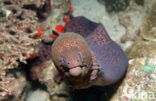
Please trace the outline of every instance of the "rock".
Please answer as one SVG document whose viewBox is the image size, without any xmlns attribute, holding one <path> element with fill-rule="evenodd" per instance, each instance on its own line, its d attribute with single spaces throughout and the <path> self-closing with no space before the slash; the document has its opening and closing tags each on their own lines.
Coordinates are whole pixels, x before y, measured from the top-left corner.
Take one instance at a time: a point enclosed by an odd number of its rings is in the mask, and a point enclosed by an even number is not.
<svg viewBox="0 0 156 101">
<path fill-rule="evenodd" d="M 154 42 L 146 41 L 148 42 L 144 41 L 137 41 L 133 43 L 132 46 L 127 49 L 126 52 L 128 54 L 128 58 L 131 59 L 139 58 L 146 57 L 152 57 L 156 55 L 156 43 Z"/>
<path fill-rule="evenodd" d="M 142 26 L 141 35 L 145 40 L 148 40 L 156 42 L 156 2 L 152 5 L 152 9 L 151 10 L 144 19 Z"/>
<path fill-rule="evenodd" d="M 56 76 L 58 72 L 54 64 L 53 65 L 53 61 L 49 60 L 50 61 L 47 61 L 43 63 L 42 63 L 39 65 L 37 65 L 32 68 L 33 78 L 36 79 L 36 78 L 39 79 L 40 82 L 46 85 L 48 91 L 52 100 L 53 101 L 68 101 L 70 96 L 69 92 L 69 88 L 68 87 L 65 83 L 66 82 L 61 82 L 60 84 L 56 83 L 55 79 L 55 75 Z M 58 96 L 61 95 L 63 96 Z"/>
<path fill-rule="evenodd" d="M 25 101 L 51 101 L 50 98 L 50 97 L 49 93 L 43 90 L 39 89 L 38 90 L 32 91 L 31 90 L 27 96 Z"/>
<path fill-rule="evenodd" d="M 0 96 L 1 94 L 0 99 L 2 101 L 6 99 L 7 101 L 9 100 L 13 101 L 17 101 L 18 100 L 23 101 L 22 98 L 26 96 L 24 94 L 26 89 L 25 88 L 29 89 L 30 87 L 29 83 L 26 79 L 26 76 L 23 71 L 19 70 L 14 70 L 15 69 L 11 70 L 8 70 L 5 77 L 1 79 L 4 80 L 2 81 L 4 82 L 0 81 L 0 89 L 2 89 L 2 91 L 0 91 Z M 4 94 L 4 96 L 1 95 L 2 94 Z"/>
<path fill-rule="evenodd" d="M 144 3 L 144 0 L 135 0 L 135 1 L 138 5 L 142 5 L 143 7 Z"/>
<path fill-rule="evenodd" d="M 134 44 L 129 48 L 127 53 L 130 59 L 129 60 L 129 65 L 127 73 L 122 83 L 119 87 L 116 93 L 112 98 L 110 101 L 127 101 L 136 100 L 153 101 L 155 98 L 156 90 L 156 53 L 156 49 L 155 45 L 156 43 L 143 41 L 137 41 L 139 42 L 134 42 Z"/>
<path fill-rule="evenodd" d="M 105 5 L 107 11 L 110 12 L 117 12 L 125 10 L 129 5 L 129 1 L 131 0 L 98 0 L 100 3 Z"/>
</svg>

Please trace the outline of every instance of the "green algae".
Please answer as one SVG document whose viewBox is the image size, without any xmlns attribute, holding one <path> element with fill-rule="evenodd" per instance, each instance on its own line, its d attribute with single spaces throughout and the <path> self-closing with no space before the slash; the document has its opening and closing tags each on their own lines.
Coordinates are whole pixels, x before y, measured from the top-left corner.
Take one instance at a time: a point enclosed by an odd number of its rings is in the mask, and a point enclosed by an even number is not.
<svg viewBox="0 0 156 101">
<path fill-rule="evenodd" d="M 152 63 L 150 63 L 150 58 L 148 56 L 147 59 L 145 61 L 145 65 L 143 67 L 144 72 L 149 73 L 153 73 L 155 68 L 156 68 L 156 64 Z"/>
<path fill-rule="evenodd" d="M 149 73 L 153 73 L 155 68 L 156 68 L 156 65 L 152 64 L 150 64 L 143 66 L 143 68 L 144 72 Z"/>
</svg>

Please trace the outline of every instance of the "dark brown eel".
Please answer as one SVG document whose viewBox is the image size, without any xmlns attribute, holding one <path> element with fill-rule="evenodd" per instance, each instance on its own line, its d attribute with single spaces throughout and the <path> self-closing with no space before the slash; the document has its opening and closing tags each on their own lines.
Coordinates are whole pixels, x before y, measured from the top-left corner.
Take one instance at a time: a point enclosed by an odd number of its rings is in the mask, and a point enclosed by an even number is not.
<svg viewBox="0 0 156 101">
<path fill-rule="evenodd" d="M 72 87 L 77 89 L 81 88 L 85 88 L 89 87 L 93 85 L 97 85 L 102 86 L 112 84 L 116 82 L 122 78 L 126 71 L 128 66 L 128 59 L 126 55 L 122 49 L 115 42 L 111 40 L 102 24 L 95 23 L 83 17 L 76 17 L 69 21 L 66 25 L 66 33 L 60 35 L 54 42 L 52 46 L 52 58 L 57 68 L 60 73 L 59 76 L 68 83 Z"/>
</svg>

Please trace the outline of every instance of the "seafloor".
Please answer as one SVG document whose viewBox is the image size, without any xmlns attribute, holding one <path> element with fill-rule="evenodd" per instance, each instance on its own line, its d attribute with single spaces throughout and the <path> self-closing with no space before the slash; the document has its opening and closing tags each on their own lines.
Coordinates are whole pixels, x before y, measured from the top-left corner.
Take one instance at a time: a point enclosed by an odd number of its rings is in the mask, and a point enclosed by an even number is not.
<svg viewBox="0 0 156 101">
<path fill-rule="evenodd" d="M 71 5 L 69 0 L 0 0 L 0 101 L 156 101 L 156 0 L 71 0 Z M 56 33 L 63 34 L 64 25 L 68 22 L 67 20 L 79 16 L 83 16 L 94 22 L 101 23 L 103 24 L 112 40 L 118 43 L 128 56 L 129 62 L 128 70 L 122 80 L 113 85 L 101 87 L 93 87 L 81 90 L 72 90 L 63 82 L 59 85 L 55 83 L 54 76 L 57 72 L 50 55 L 52 42 L 56 39 Z M 56 28 L 61 25 L 61 29 Z"/>
</svg>

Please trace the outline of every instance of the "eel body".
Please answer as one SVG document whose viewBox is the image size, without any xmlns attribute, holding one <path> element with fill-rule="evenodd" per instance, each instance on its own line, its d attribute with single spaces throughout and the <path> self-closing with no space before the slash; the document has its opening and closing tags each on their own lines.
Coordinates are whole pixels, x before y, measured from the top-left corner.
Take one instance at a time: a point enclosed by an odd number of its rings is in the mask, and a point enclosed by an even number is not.
<svg viewBox="0 0 156 101">
<path fill-rule="evenodd" d="M 74 32 L 82 36 L 79 41 L 81 41 L 81 43 L 87 46 L 76 46 L 80 48 L 81 49 L 75 49 L 78 51 L 72 51 L 77 53 L 75 54 L 81 53 L 83 59 L 79 65 L 81 65 L 88 69 L 88 71 L 86 72 L 82 70 L 81 73 L 82 75 L 83 73 L 87 76 L 80 77 L 83 75 L 79 76 L 70 77 L 67 80 L 75 88 L 84 88 L 89 87 L 92 85 L 107 85 L 112 84 L 116 82 L 122 78 L 126 71 L 128 66 L 128 59 L 126 55 L 120 47 L 121 46 L 117 45 L 114 41 L 112 41 L 102 24 L 95 23 L 83 17 L 78 17 L 74 18 L 66 24 L 66 33 L 64 33 L 64 36 L 69 36 L 70 38 L 63 39 L 60 35 L 59 43 L 61 39 L 66 40 L 74 40 L 76 39 L 72 36 L 75 36 Z M 54 61 L 55 59 L 55 58 L 61 54 L 66 54 L 69 52 L 65 53 L 55 53 L 56 42 L 55 44 L 55 41 L 52 47 L 52 55 Z M 72 55 L 67 55 L 73 57 L 71 58 L 80 59 L 76 56 Z M 88 60 L 84 62 L 84 61 L 87 54 Z M 60 44 L 61 49 L 67 50 L 67 48 L 63 48 Z M 86 50 L 85 51 L 82 55 L 82 50 Z M 53 62 L 57 64 L 58 60 Z M 73 32 L 73 34 L 69 35 L 69 33 Z M 71 46 L 74 42 L 70 42 Z M 58 43 L 57 38 L 56 41 Z M 70 48 L 70 50 L 74 50 L 72 49 Z M 75 61 L 72 63 L 76 63 Z M 74 71 L 78 71 L 80 70 L 76 70 Z M 74 72 L 72 73 L 76 73 L 78 72 Z M 72 52 L 69 53 L 73 54 Z M 64 44 L 65 45 L 68 43 Z"/>
</svg>

